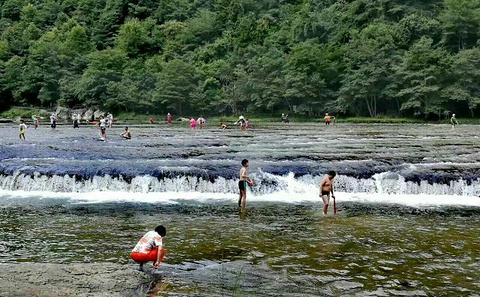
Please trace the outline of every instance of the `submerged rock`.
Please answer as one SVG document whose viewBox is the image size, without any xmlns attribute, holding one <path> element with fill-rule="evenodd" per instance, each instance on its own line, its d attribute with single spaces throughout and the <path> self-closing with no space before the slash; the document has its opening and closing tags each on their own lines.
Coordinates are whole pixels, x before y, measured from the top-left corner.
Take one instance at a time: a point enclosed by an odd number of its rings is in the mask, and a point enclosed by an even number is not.
<svg viewBox="0 0 480 297">
<path fill-rule="evenodd" d="M 0 296 L 81 296 L 85 297 L 90 296 L 144 296 L 152 286 L 154 281 L 154 277 L 139 271 L 135 271 L 132 266 L 109 263 L 79 264 L 59 264 L 37 263 L 17 263 L 15 264 L 0 264 Z"/>
<path fill-rule="evenodd" d="M 387 292 L 395 296 L 428 296 L 428 294 L 422 290 L 401 291 L 399 290 L 388 290 Z"/>
<path fill-rule="evenodd" d="M 336 281 L 329 285 L 332 287 L 337 290 L 341 290 L 342 291 L 346 290 L 350 290 L 354 289 L 363 288 L 364 285 L 360 283 L 356 282 L 355 282 L 340 280 L 341 281 Z"/>
</svg>

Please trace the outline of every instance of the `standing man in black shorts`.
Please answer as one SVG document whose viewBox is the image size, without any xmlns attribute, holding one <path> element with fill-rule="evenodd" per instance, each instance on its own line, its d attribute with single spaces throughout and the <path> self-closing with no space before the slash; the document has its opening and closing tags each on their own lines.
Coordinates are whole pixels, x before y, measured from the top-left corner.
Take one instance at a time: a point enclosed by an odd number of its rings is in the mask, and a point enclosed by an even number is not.
<svg viewBox="0 0 480 297">
<path fill-rule="evenodd" d="M 320 195 L 319 195 L 322 199 L 324 203 L 323 213 L 326 215 L 328 211 L 328 209 L 330 198 L 330 193 L 332 194 L 332 198 L 336 199 L 335 198 L 334 193 L 333 179 L 334 179 L 336 175 L 335 171 L 329 171 L 328 176 L 324 178 L 322 182 L 320 184 Z"/>
<path fill-rule="evenodd" d="M 242 167 L 240 171 L 240 175 L 239 188 L 240 193 L 238 203 L 239 208 L 241 205 L 243 211 L 246 209 L 246 195 L 247 183 L 251 183 L 251 181 L 249 175 L 248 177 L 247 170 L 249 166 L 249 162 L 247 159 L 243 159 L 245 160 L 242 160 Z"/>
</svg>

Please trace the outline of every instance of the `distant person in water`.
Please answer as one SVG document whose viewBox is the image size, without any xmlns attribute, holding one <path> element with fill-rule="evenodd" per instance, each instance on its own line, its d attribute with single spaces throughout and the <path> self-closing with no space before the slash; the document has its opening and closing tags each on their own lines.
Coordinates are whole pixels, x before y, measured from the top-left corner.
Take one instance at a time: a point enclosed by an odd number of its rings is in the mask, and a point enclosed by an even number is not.
<svg viewBox="0 0 480 297">
<path fill-rule="evenodd" d="M 102 115 L 100 118 L 99 126 L 101 133 L 101 138 L 102 140 L 106 140 L 106 132 L 107 124 L 106 120 Z"/>
<path fill-rule="evenodd" d="M 452 114 L 452 116 L 450 120 L 452 126 L 452 130 L 455 130 L 455 126 L 458 125 L 458 120 L 457 122 L 456 115 L 454 114 Z"/>
<path fill-rule="evenodd" d="M 223 123 L 222 122 L 220 127 L 222 130 L 226 130 L 227 129 L 227 125 Z"/>
<path fill-rule="evenodd" d="M 76 115 L 78 114 L 74 114 L 73 117 L 73 128 L 76 129 L 74 128 L 79 128 L 79 122 L 80 124 L 79 116 Z"/>
<path fill-rule="evenodd" d="M 144 271 L 143 265 L 147 262 L 154 262 L 153 269 L 157 269 L 163 261 L 167 250 L 163 248 L 162 238 L 166 236 L 166 229 L 163 225 L 159 225 L 152 231 L 147 232 L 139 241 L 134 248 L 131 253 L 131 258 L 140 265 L 139 268 L 140 271 Z"/>
<path fill-rule="evenodd" d="M 238 120 L 235 124 L 236 125 L 240 125 L 241 130 L 244 130 L 245 120 L 246 119 L 242 116 L 240 116 Z"/>
<path fill-rule="evenodd" d="M 193 130 L 195 129 L 197 124 L 196 120 L 192 117 L 190 121 L 190 125 L 192 130 Z"/>
<path fill-rule="evenodd" d="M 327 126 L 331 124 L 330 123 L 331 118 L 327 112 L 324 118 L 325 122 L 325 126 L 326 124 Z"/>
<path fill-rule="evenodd" d="M 113 115 L 110 113 L 108 113 L 107 116 L 108 124 L 108 128 L 112 128 L 113 122 Z"/>
<path fill-rule="evenodd" d="M 205 120 L 203 117 L 199 117 L 201 118 L 198 118 L 197 123 L 200 127 L 200 129 L 203 129 L 203 125 L 204 125 L 206 121 Z"/>
<path fill-rule="evenodd" d="M 39 120 L 37 116 L 34 116 L 32 117 L 33 119 L 35 129 L 37 129 L 39 126 Z"/>
<path fill-rule="evenodd" d="M 282 118 L 281 116 L 282 122 L 283 123 L 289 123 L 289 117 L 287 113 L 286 115 L 282 113 Z"/>
<path fill-rule="evenodd" d="M 243 118 L 242 118 L 240 122 L 241 130 L 246 130 L 247 124 L 246 120 Z"/>
<path fill-rule="evenodd" d="M 247 184 L 252 185 L 253 185 L 253 183 L 250 177 L 247 172 L 247 170 L 249 166 L 249 160 L 245 159 L 241 161 L 242 167 L 240 170 L 239 193 L 238 207 L 239 206 L 240 208 L 240 205 L 244 211 L 246 207 L 246 196 Z"/>
<path fill-rule="evenodd" d="M 169 112 L 167 115 L 167 123 L 170 124 L 172 123 L 173 118 Z"/>
<path fill-rule="evenodd" d="M 131 137 L 131 133 L 128 126 L 124 128 L 126 129 L 125 130 L 121 135 L 123 138 L 130 140 L 132 136 Z"/>
<path fill-rule="evenodd" d="M 52 131 L 55 131 L 56 130 L 57 120 L 55 113 L 54 115 L 53 113 L 50 117 L 50 122 Z"/>
<path fill-rule="evenodd" d="M 320 184 L 319 189 L 320 187 L 320 195 L 319 195 L 322 199 L 324 203 L 323 213 L 326 215 L 328 212 L 328 208 L 330 200 L 330 194 L 331 192 L 331 196 L 335 199 L 334 192 L 334 188 L 333 181 L 336 175 L 336 171 L 330 171 Z"/>
<path fill-rule="evenodd" d="M 26 129 L 27 131 L 27 125 L 25 124 L 23 120 L 21 120 L 19 126 L 19 138 L 25 140 L 26 140 L 25 135 Z"/>
<path fill-rule="evenodd" d="M 154 124 L 154 119 L 151 117 L 149 120 L 150 125 L 151 124 Z"/>
</svg>

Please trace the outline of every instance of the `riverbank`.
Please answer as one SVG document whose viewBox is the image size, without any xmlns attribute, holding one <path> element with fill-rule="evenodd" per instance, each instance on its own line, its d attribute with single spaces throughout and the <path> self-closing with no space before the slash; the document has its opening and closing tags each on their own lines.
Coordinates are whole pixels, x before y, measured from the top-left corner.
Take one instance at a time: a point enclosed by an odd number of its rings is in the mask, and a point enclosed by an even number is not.
<svg viewBox="0 0 480 297">
<path fill-rule="evenodd" d="M 371 124 L 375 123 L 386 124 L 449 124 L 449 119 L 436 120 L 427 120 L 423 118 L 401 117 L 345 117 L 337 115 L 337 123 L 356 123 Z M 50 113 L 49 111 L 36 108 L 12 108 L 8 110 L 0 113 L 0 119 L 6 122 L 14 122 L 23 119 L 29 121 L 33 115 L 38 115 L 43 117 L 43 122 L 48 122 Z M 114 117 L 116 122 L 137 124 L 148 123 L 151 118 L 154 120 L 154 123 L 166 123 L 166 114 L 143 114 L 124 112 L 120 113 L 114 113 Z M 280 114 L 276 115 L 253 115 L 243 114 L 250 122 L 263 124 L 281 122 L 281 118 Z M 318 123 L 323 122 L 323 116 L 313 117 L 301 115 L 291 115 L 289 119 L 291 123 Z M 238 116 L 211 116 L 206 118 L 208 123 L 218 125 L 221 123 L 232 123 L 238 121 Z M 480 118 L 462 118 L 458 118 L 459 124 L 480 124 Z M 182 120 L 187 121 L 192 116 L 198 117 L 201 115 L 189 115 L 179 116 L 174 114 L 174 123 L 182 122 Z"/>
<path fill-rule="evenodd" d="M 0 296 L 48 296 L 52 297 L 59 296 L 79 296 L 83 297 L 92 296 L 145 296 L 155 283 L 155 279 L 150 275 L 144 273 L 133 269 L 133 265 L 125 265 L 110 263 L 55 264 L 45 263 L 10 263 L 6 264 L 0 264 Z"/>
<path fill-rule="evenodd" d="M 373 118 L 367 117 L 350 117 L 336 116 L 337 123 L 358 123 L 371 124 L 375 123 L 386 124 L 450 124 L 450 119 L 438 120 L 426 120 L 422 118 L 394 117 L 377 117 Z M 152 117 L 156 123 L 161 123 L 166 121 L 166 115 L 147 115 L 128 113 L 121 113 L 115 116 L 117 120 L 138 123 L 147 123 Z M 281 123 L 281 118 L 280 114 L 276 116 L 274 115 L 253 115 L 243 114 L 250 123 L 262 124 L 277 123 Z M 289 118 L 290 123 L 323 123 L 323 117 L 320 116 L 314 117 L 299 115 L 291 115 Z M 212 116 L 206 118 L 208 124 L 220 125 L 222 123 L 230 124 L 235 122 L 238 120 L 238 116 Z M 480 118 L 458 118 L 459 123 L 464 124 L 480 124 Z M 179 117 L 174 116 L 174 123 L 179 121 Z M 189 117 L 185 115 L 184 119 L 188 119 Z"/>
</svg>

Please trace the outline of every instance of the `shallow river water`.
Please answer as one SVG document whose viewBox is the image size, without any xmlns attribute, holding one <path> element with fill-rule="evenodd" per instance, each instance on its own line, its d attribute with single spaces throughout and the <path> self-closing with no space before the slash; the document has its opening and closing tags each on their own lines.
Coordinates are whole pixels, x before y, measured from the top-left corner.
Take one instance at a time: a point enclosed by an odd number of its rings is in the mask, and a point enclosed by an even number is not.
<svg viewBox="0 0 480 297">
<path fill-rule="evenodd" d="M 62 126 L 57 133 L 45 128 L 27 130 L 27 142 L 18 141 L 14 127 L 0 125 L 0 262 L 115 262 L 133 265 L 129 258 L 129 252 L 144 233 L 161 223 L 169 230 L 164 242 L 168 251 L 162 280 L 151 295 L 164 296 L 478 296 L 480 292 L 480 156 L 480 140 L 475 126 L 462 126 L 453 133 L 448 126 L 410 125 L 342 125 L 331 127 L 298 124 L 256 127 L 251 131 L 191 131 L 182 127 L 132 126 L 133 141 L 121 141 L 118 136 L 122 127 L 108 130 L 111 138 L 105 142 L 98 141 L 98 130 L 83 126 L 79 131 Z M 321 216 L 317 185 L 326 172 L 332 169 L 339 173 L 336 183 L 339 215 Z M 235 207 L 238 165 L 242 158 L 251 159 L 251 172 L 258 186 L 249 191 L 246 214 Z"/>
</svg>

